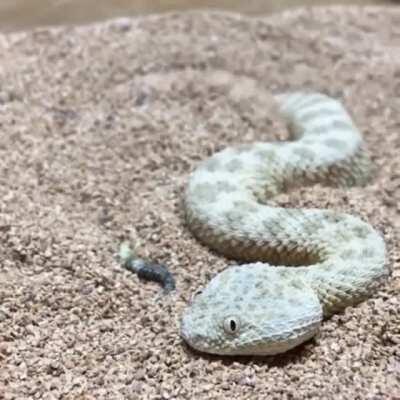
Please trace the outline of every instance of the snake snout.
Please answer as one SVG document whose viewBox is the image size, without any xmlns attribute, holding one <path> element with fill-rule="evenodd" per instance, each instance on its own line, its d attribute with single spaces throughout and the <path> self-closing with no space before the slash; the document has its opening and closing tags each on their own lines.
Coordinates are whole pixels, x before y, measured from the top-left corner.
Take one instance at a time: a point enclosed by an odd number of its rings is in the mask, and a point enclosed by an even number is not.
<svg viewBox="0 0 400 400">
<path fill-rule="evenodd" d="M 189 315 L 184 315 L 181 322 L 181 329 L 180 333 L 182 338 L 184 339 L 187 344 L 196 349 L 202 351 L 207 351 L 209 339 L 205 328 L 203 324 L 197 323 L 195 319 L 194 319 Z"/>
<path fill-rule="evenodd" d="M 181 332 L 180 332 L 183 339 L 190 344 L 191 343 L 195 340 L 200 340 L 202 335 L 195 330 L 193 328 L 193 324 L 190 318 L 186 315 L 184 315 L 181 322 Z"/>
</svg>

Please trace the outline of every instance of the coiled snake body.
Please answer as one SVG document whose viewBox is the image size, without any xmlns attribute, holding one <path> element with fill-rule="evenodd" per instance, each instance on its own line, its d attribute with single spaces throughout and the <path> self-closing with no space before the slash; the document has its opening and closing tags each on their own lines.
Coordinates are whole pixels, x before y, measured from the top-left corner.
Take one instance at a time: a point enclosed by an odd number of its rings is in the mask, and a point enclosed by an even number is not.
<svg viewBox="0 0 400 400">
<path fill-rule="evenodd" d="M 355 304 L 372 294 L 375 282 L 388 273 L 385 266 L 385 245 L 381 235 L 367 223 L 354 216 L 321 209 L 288 209 L 268 206 L 266 202 L 271 197 L 289 188 L 320 183 L 331 186 L 349 186 L 365 184 L 369 176 L 370 162 L 363 148 L 362 137 L 341 103 L 323 94 L 301 92 L 275 96 L 281 111 L 286 118 L 293 141 L 270 143 L 256 143 L 223 150 L 202 163 L 191 175 L 185 196 L 186 224 L 199 241 L 227 257 L 249 262 L 249 264 L 227 268 L 212 279 L 202 293 L 198 294 L 182 316 L 181 335 L 190 346 L 207 353 L 239 355 L 245 354 L 266 355 L 284 352 L 309 339 L 316 333 L 323 317 Z"/>
</svg>

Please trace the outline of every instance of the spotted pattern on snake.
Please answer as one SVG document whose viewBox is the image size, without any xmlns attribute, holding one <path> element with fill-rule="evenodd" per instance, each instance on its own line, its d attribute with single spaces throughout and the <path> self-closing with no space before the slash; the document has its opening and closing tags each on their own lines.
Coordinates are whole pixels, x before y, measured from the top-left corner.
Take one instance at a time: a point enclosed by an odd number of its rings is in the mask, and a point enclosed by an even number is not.
<svg viewBox="0 0 400 400">
<path fill-rule="evenodd" d="M 215 276 L 184 312 L 181 323 L 181 335 L 190 346 L 202 352 L 226 355 L 271 355 L 284 352 L 313 337 L 319 329 L 322 319 L 353 305 L 373 295 L 376 285 L 388 272 L 385 263 L 385 244 L 382 237 L 372 226 L 355 216 L 322 209 L 288 209 L 268 206 L 267 201 L 274 196 L 291 188 L 319 183 L 330 186 L 347 187 L 366 184 L 370 174 L 370 160 L 365 150 L 361 134 L 340 102 L 324 94 L 296 92 L 276 96 L 280 111 L 286 119 L 291 137 L 290 141 L 272 143 L 262 142 L 226 148 L 203 162 L 191 174 L 185 195 L 186 222 L 190 230 L 199 241 L 224 256 L 243 261 L 247 264 L 230 267 Z"/>
</svg>

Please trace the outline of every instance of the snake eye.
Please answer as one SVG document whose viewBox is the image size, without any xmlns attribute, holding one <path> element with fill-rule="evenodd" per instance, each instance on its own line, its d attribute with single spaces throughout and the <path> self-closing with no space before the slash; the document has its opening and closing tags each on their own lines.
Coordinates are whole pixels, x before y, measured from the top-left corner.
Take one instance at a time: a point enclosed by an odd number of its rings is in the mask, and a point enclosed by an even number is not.
<svg viewBox="0 0 400 400">
<path fill-rule="evenodd" d="M 240 321 L 238 317 L 228 316 L 230 317 L 225 318 L 225 319 L 223 323 L 223 328 L 226 333 L 232 335 L 234 335 L 238 333 L 240 328 Z"/>
</svg>

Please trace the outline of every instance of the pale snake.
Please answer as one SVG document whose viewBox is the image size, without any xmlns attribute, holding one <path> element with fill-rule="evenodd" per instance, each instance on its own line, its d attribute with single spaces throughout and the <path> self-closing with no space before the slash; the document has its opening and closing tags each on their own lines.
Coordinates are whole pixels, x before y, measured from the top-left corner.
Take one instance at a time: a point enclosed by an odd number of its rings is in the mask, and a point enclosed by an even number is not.
<svg viewBox="0 0 400 400">
<path fill-rule="evenodd" d="M 236 355 L 266 355 L 284 352 L 315 336 L 323 318 L 354 304 L 372 295 L 377 282 L 388 273 L 385 264 L 385 244 L 380 234 L 369 224 L 354 216 L 321 209 L 290 209 L 268 206 L 267 201 L 272 197 L 291 188 L 319 183 L 331 186 L 349 186 L 365 184 L 369 178 L 370 164 L 361 135 L 340 102 L 320 93 L 297 93 L 276 95 L 281 112 L 285 115 L 293 141 L 256 143 L 227 148 L 201 163 L 190 177 L 184 200 L 187 225 L 199 241 L 221 254 L 251 264 L 229 267 L 214 277 L 186 310 L 182 318 L 181 335 L 190 346 L 203 352 Z"/>
</svg>

